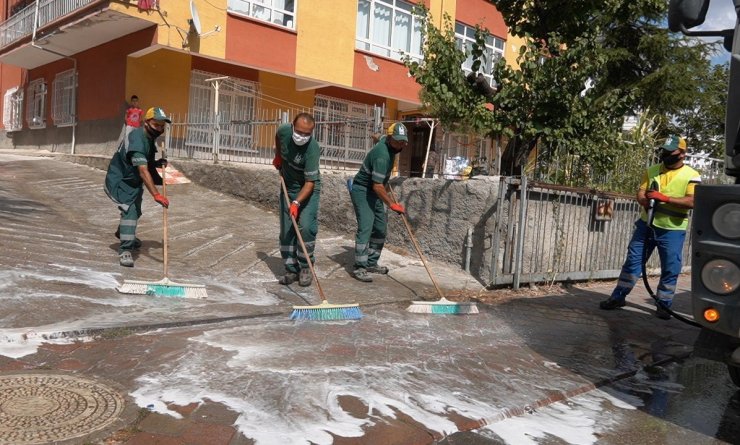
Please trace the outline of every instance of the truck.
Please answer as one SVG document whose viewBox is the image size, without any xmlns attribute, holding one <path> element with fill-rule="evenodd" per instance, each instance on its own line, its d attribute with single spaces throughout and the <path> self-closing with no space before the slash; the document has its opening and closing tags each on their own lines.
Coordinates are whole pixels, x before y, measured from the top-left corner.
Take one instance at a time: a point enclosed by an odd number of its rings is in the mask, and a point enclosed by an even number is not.
<svg viewBox="0 0 740 445">
<path fill-rule="evenodd" d="M 725 174 L 734 180 L 734 184 L 710 185 L 697 185 L 691 225 L 691 295 L 693 319 L 700 327 L 694 350 L 695 356 L 720 361 L 726 364 L 733 383 L 740 387 L 740 53 L 740 24 L 736 18 L 734 29 L 716 30 L 691 30 L 704 23 L 710 2 L 719 0 L 669 0 L 668 25 L 671 32 L 681 32 L 688 36 L 711 37 L 722 37 L 724 49 L 730 52 L 730 65 L 725 123 Z M 736 16 L 740 9 L 740 0 L 733 0 Z"/>
</svg>

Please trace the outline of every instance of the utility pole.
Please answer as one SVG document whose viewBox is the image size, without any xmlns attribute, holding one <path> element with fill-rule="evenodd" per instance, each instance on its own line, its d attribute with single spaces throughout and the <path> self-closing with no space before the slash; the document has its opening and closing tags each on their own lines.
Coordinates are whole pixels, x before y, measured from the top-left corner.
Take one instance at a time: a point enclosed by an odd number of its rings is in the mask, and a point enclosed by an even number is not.
<svg viewBox="0 0 740 445">
<path fill-rule="evenodd" d="M 215 123 L 213 129 L 213 158 L 214 164 L 218 164 L 219 160 L 220 134 L 221 129 L 220 126 L 219 97 L 219 90 L 221 81 L 228 79 L 230 76 L 222 76 L 220 77 L 210 78 L 205 80 L 205 82 L 209 82 L 214 89 L 215 93 L 214 102 L 214 117 Z"/>
</svg>

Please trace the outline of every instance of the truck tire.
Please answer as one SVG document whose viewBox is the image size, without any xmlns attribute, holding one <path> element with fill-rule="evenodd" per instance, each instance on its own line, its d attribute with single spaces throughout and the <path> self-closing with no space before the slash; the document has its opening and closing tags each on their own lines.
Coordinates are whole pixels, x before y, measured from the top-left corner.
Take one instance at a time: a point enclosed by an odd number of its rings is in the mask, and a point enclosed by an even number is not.
<svg viewBox="0 0 740 445">
<path fill-rule="evenodd" d="M 727 366 L 732 381 L 736 386 L 740 387 L 740 366 L 729 364 Z"/>
</svg>

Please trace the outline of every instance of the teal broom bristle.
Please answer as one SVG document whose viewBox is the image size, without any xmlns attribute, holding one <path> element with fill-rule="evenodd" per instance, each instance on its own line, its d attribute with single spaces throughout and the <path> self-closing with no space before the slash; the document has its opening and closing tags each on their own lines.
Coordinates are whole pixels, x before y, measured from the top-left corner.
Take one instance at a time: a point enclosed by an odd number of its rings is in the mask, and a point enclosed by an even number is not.
<svg viewBox="0 0 740 445">
<path fill-rule="evenodd" d="M 186 295 L 185 288 L 181 286 L 159 285 L 152 285 L 147 286 L 146 294 L 154 296 L 175 297 L 185 297 Z"/>
<path fill-rule="evenodd" d="M 444 300 L 427 302 L 423 301 L 413 301 L 411 305 L 407 308 L 407 312 L 416 313 L 439 314 L 461 315 L 474 314 L 480 313 L 475 303 L 467 302 L 460 303 Z"/>
<path fill-rule="evenodd" d="M 362 313 L 359 306 L 354 306 L 350 307 L 317 307 L 313 308 L 307 307 L 294 309 L 290 316 L 290 320 L 306 320 L 319 321 L 342 320 L 358 320 L 362 318 Z"/>
</svg>

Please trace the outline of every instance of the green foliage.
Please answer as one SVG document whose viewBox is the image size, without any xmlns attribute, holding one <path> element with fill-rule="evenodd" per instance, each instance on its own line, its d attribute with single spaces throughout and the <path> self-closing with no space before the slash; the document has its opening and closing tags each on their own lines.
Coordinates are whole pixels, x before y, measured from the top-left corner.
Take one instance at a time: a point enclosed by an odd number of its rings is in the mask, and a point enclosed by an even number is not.
<svg viewBox="0 0 740 445">
<path fill-rule="evenodd" d="M 477 28 L 477 44 L 465 52 L 456 46 L 451 18 L 445 15 L 441 30 L 435 27 L 428 9 L 415 10 L 423 25 L 426 58 L 420 63 L 405 59 L 410 72 L 422 87 L 421 99 L 431 114 L 436 115 L 447 128 L 489 135 L 502 134 L 511 138 L 502 158 L 503 174 L 518 174 L 534 148 L 538 147 L 538 162 L 546 163 L 562 149 L 550 147 L 567 147 L 568 155 L 593 177 L 578 182 L 594 182 L 600 173 L 613 168 L 617 159 L 625 154 L 621 126 L 626 115 L 640 115 L 643 110 L 651 110 L 650 118 L 656 135 L 664 136 L 670 132 L 683 134 L 707 147 L 722 139 L 725 90 L 721 87 L 727 76 L 727 68 L 712 68 L 707 59 L 714 49 L 713 45 L 670 34 L 663 26 L 667 3 L 662 0 L 581 0 L 569 1 L 491 0 L 503 15 L 513 34 L 524 37 L 527 43 L 520 48 L 517 70 L 502 62 L 496 65 L 494 76 L 499 89 L 492 98 L 483 96 L 467 82 L 461 66 L 470 54 L 474 59 L 473 71 L 479 70 L 486 29 Z M 487 101 L 493 105 L 493 113 L 486 108 Z"/>
</svg>

